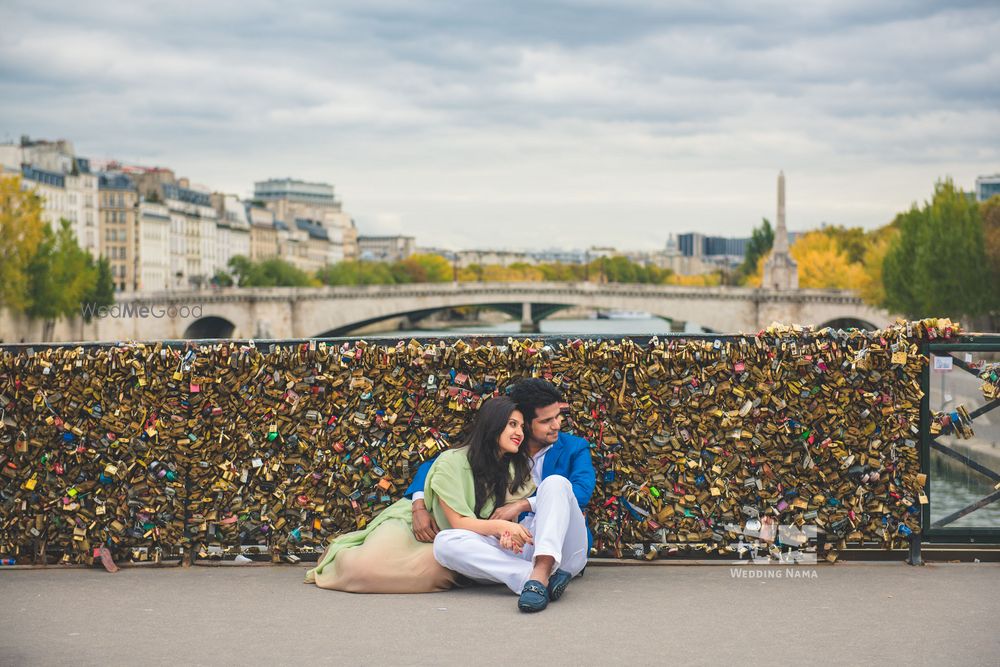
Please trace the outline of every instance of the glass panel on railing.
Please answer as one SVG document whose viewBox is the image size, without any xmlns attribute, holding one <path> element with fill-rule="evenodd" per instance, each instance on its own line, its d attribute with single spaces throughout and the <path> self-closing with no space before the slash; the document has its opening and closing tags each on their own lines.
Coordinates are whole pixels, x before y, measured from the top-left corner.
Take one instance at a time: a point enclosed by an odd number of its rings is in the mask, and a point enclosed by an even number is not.
<svg viewBox="0 0 1000 667">
<path fill-rule="evenodd" d="M 1000 351 L 937 351 L 931 357 L 929 404 L 932 418 L 931 427 L 932 441 L 929 460 L 930 480 L 930 512 L 931 528 L 1000 528 L 1000 408 L 994 375 L 1000 379 Z"/>
</svg>

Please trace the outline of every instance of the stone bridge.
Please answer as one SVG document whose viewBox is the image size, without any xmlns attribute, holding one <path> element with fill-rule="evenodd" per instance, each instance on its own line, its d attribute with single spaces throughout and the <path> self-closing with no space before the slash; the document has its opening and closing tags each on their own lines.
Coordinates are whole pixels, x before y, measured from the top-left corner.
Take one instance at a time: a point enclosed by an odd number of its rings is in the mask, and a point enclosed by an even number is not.
<svg viewBox="0 0 1000 667">
<path fill-rule="evenodd" d="M 401 316 L 417 319 L 442 309 L 465 306 L 487 306 L 520 315 L 523 333 L 537 331 L 537 323 L 561 308 L 571 307 L 646 312 L 671 321 L 676 329 L 688 321 L 716 333 L 754 332 L 774 321 L 822 326 L 883 327 L 893 319 L 889 313 L 864 304 L 855 293 L 841 290 L 803 290 L 781 291 L 736 287 L 691 287 L 627 284 L 533 282 L 517 283 L 465 283 L 309 288 L 245 288 L 121 297 L 110 313 L 57 338 L 92 340 L 141 340 L 227 337 L 293 339 L 344 335 L 358 327 Z"/>
</svg>

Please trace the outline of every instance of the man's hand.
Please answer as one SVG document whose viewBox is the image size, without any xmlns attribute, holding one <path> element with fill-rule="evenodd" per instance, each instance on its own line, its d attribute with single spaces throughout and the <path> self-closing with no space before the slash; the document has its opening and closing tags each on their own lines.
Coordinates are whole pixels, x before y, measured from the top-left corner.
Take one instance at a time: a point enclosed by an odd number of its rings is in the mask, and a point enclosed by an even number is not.
<svg viewBox="0 0 1000 667">
<path fill-rule="evenodd" d="M 531 511 L 531 506 L 527 499 L 523 499 L 502 506 L 496 509 L 490 516 L 490 520 L 501 520 L 514 522 L 516 523 L 521 513 Z"/>
<path fill-rule="evenodd" d="M 432 515 L 428 512 L 422 499 L 419 499 L 412 502 L 412 528 L 414 536 L 418 541 L 428 543 L 432 542 L 439 531 L 439 529 Z"/>
</svg>

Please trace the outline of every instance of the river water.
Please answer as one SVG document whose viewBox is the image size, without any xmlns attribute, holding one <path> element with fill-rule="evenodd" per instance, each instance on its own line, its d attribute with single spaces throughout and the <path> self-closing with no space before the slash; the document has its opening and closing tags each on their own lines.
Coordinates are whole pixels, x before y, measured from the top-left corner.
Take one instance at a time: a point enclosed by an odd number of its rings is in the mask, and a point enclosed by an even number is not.
<svg viewBox="0 0 1000 667">
<path fill-rule="evenodd" d="M 658 318 L 651 317 L 631 319 L 548 319 L 540 321 L 541 334 L 568 335 L 605 335 L 612 336 L 635 335 L 659 335 L 671 332 L 671 322 Z M 393 332 L 381 335 L 388 337 L 408 338 L 412 337 L 461 334 L 479 334 L 512 335 L 521 333 L 519 322 L 511 320 L 494 324 L 480 324 L 472 323 L 435 331 L 417 330 Z M 693 327 L 690 331 L 701 331 L 700 328 Z"/>
</svg>

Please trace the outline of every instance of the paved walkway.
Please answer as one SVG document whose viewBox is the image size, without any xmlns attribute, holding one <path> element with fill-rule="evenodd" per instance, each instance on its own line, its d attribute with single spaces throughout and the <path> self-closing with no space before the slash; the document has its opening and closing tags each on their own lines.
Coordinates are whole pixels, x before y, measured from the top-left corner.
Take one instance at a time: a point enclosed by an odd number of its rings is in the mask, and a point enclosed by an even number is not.
<svg viewBox="0 0 1000 667">
<path fill-rule="evenodd" d="M 125 569 L 113 576 L 101 570 L 0 570 L 0 665 L 326 665 L 563 665 L 659 664 L 682 665 L 826 664 L 995 665 L 1000 661 L 1000 564 L 938 564 L 917 568 L 895 563 L 839 563 L 795 570 L 814 576 L 789 577 L 787 568 L 759 567 L 752 571 L 781 574 L 735 577 L 730 565 L 592 566 L 570 586 L 564 598 L 538 615 L 518 613 L 514 596 L 498 586 L 427 595 L 353 595 L 321 590 L 300 583 L 304 568 L 288 566 Z"/>
</svg>

